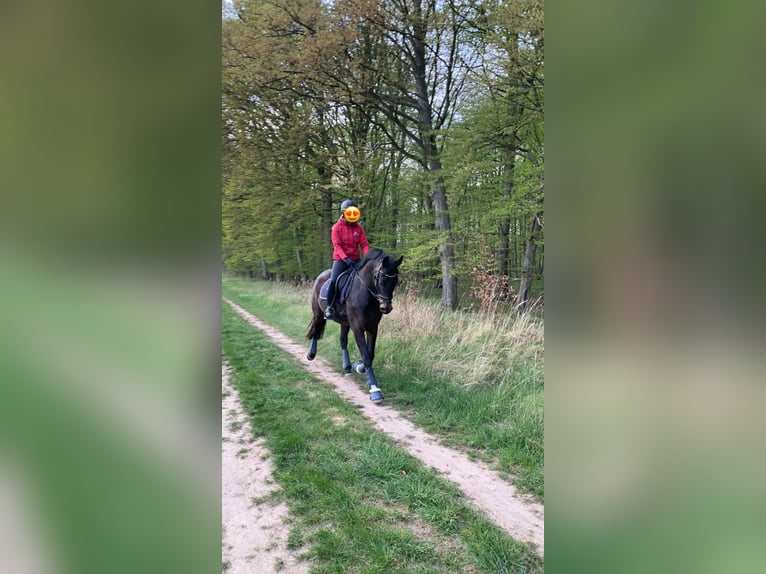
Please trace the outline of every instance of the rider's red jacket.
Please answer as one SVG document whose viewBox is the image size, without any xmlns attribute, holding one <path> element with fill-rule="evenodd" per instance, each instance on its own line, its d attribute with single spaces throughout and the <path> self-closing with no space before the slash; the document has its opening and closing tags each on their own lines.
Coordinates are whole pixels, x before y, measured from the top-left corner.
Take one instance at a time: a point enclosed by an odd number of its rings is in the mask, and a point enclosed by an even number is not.
<svg viewBox="0 0 766 574">
<path fill-rule="evenodd" d="M 333 247 L 333 259 L 339 260 L 343 260 L 347 258 L 354 260 L 360 259 L 359 251 L 361 246 L 362 256 L 367 254 L 369 247 L 368 241 L 364 230 L 359 223 L 349 223 L 342 216 L 333 226 L 331 235 Z"/>
</svg>

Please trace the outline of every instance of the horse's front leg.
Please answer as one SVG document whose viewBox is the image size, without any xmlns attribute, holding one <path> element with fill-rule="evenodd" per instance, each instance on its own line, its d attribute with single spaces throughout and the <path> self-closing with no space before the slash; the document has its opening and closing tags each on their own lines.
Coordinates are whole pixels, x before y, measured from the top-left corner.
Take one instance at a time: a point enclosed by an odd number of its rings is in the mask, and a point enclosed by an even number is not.
<svg viewBox="0 0 766 574">
<path fill-rule="evenodd" d="M 378 331 L 378 325 L 376 324 L 371 326 L 367 330 L 367 345 L 369 350 L 370 358 L 370 366 L 372 365 L 375 356 L 376 342 Z"/>
<path fill-rule="evenodd" d="M 348 351 L 348 340 L 349 326 L 341 323 L 340 338 L 340 342 L 342 353 L 342 359 L 344 371 L 345 374 L 350 375 L 352 371 L 351 368 L 351 364 Z"/>
<path fill-rule="evenodd" d="M 372 366 L 372 357 L 369 348 L 365 339 L 365 332 L 361 328 L 353 330 L 356 342 L 360 352 L 365 367 L 365 371 L 370 398 L 374 403 L 383 400 L 383 395 L 378 387 Z M 373 336 L 373 347 L 375 340 Z"/>
</svg>

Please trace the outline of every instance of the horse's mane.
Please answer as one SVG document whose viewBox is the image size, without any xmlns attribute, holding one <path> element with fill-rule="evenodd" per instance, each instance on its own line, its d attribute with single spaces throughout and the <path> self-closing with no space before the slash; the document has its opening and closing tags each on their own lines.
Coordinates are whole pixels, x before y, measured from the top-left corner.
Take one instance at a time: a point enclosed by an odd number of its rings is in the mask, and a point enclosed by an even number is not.
<svg viewBox="0 0 766 574">
<path fill-rule="evenodd" d="M 371 248 L 368 252 L 364 257 L 359 265 L 358 269 L 360 269 L 366 265 L 370 261 L 376 261 L 382 259 L 388 255 L 381 249 L 375 248 Z"/>
<path fill-rule="evenodd" d="M 373 248 L 368 251 L 368 253 L 364 256 L 364 260 L 374 260 L 383 258 L 387 254 L 381 249 L 377 248 Z"/>
</svg>

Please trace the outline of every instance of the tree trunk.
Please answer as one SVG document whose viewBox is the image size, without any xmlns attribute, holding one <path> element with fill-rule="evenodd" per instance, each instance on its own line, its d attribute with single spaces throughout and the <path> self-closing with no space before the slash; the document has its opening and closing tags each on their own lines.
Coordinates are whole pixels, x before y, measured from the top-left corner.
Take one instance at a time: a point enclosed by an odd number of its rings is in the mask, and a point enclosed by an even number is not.
<svg viewBox="0 0 766 574">
<path fill-rule="evenodd" d="M 509 275 L 512 279 L 515 275 L 515 271 L 518 266 L 518 218 L 514 217 L 511 221 L 511 225 L 510 236 L 512 239 L 510 243 L 510 252 Z"/>
<path fill-rule="evenodd" d="M 321 261 L 324 268 L 329 268 L 332 263 L 332 257 L 333 249 L 331 235 L 331 228 L 335 221 L 332 200 L 332 192 L 325 187 L 326 191 L 323 191 L 321 201 L 322 215 L 321 219 L 325 244 L 326 247 L 322 251 Z"/>
<path fill-rule="evenodd" d="M 293 235 L 295 243 L 296 254 L 296 258 L 298 267 L 299 274 L 302 278 L 303 274 L 303 258 L 302 251 L 300 247 L 300 242 L 299 235 L 297 227 L 293 227 Z"/>
<path fill-rule="evenodd" d="M 542 227 L 542 218 L 543 214 L 542 205 L 542 187 L 537 202 L 540 207 L 538 211 L 533 215 L 530 234 L 526 242 L 521 278 L 517 302 L 517 309 L 519 313 L 526 313 L 528 309 L 531 292 L 531 286 L 535 271 L 535 260 L 537 245 Z"/>
<path fill-rule="evenodd" d="M 265 259 L 264 257 L 261 257 L 261 263 L 262 271 L 261 275 L 263 280 L 269 280 L 270 276 Z"/>
<path fill-rule="evenodd" d="M 496 271 L 499 275 L 509 275 L 510 245 L 510 215 L 502 215 L 498 223 L 497 240 L 497 244 L 495 253 Z M 503 180 L 501 189 L 502 201 L 507 204 L 510 200 L 512 189 L 512 181 L 515 162 L 513 152 L 507 151 L 505 156 Z"/>
<path fill-rule="evenodd" d="M 440 238 L 439 245 L 439 251 L 442 274 L 442 295 L 440 305 L 454 311 L 457 307 L 457 280 L 453 273 L 454 265 L 454 243 L 452 235 L 446 195 L 446 189 L 441 175 L 439 175 L 432 185 L 432 195 L 434 203 L 436 222 L 436 230 Z M 436 159 L 439 171 L 441 166 Z"/>
<path fill-rule="evenodd" d="M 431 179 L 431 194 L 435 215 L 435 226 L 439 239 L 439 253 L 442 275 L 442 295 L 440 305 L 451 310 L 457 309 L 457 280 L 453 273 L 454 265 L 454 243 L 452 235 L 446 191 L 434 130 L 433 115 L 427 82 L 425 27 L 417 25 L 420 15 L 419 6 L 416 2 L 415 32 L 411 40 L 412 50 L 412 68 L 417 104 L 419 141 L 426 167 Z"/>
<path fill-rule="evenodd" d="M 401 170 L 402 156 L 398 156 L 392 163 L 390 175 L 390 205 L 389 210 L 390 220 L 390 228 L 393 233 L 391 243 L 392 251 L 399 251 L 400 223 L 400 211 L 399 202 L 400 204 L 398 185 Z"/>
</svg>

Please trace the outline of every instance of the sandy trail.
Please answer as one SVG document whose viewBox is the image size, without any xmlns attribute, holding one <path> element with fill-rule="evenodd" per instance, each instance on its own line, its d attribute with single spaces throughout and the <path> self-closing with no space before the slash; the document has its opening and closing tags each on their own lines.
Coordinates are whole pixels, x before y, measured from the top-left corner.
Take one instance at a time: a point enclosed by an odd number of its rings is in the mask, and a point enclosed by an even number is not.
<svg viewBox="0 0 766 574">
<path fill-rule="evenodd" d="M 335 371 L 324 361 L 318 357 L 311 363 L 306 358 L 307 345 L 299 345 L 230 300 L 225 300 L 247 322 L 267 334 L 276 345 L 292 355 L 310 372 L 323 381 L 333 386 L 338 394 L 360 408 L 360 412 L 370 419 L 378 428 L 396 440 L 399 445 L 426 465 L 435 469 L 458 486 L 470 502 L 513 538 L 522 542 L 531 542 L 540 556 L 544 555 L 544 507 L 529 496 L 521 493 L 512 485 L 503 480 L 493 471 L 481 463 L 470 459 L 465 454 L 440 444 L 436 438 L 417 427 L 392 408 L 369 401 L 368 397 L 352 380 Z M 385 385 L 382 389 L 385 395 Z"/>
<path fill-rule="evenodd" d="M 273 469 L 268 451 L 263 445 L 263 440 L 253 440 L 249 421 L 240 404 L 238 392 L 228 380 L 228 367 L 223 364 L 222 375 L 222 520 L 223 531 L 222 550 L 222 573 L 227 574 L 303 574 L 309 571 L 309 563 L 299 562 L 297 556 L 285 548 L 290 526 L 286 525 L 287 507 L 282 503 L 276 503 L 264 499 L 279 488 L 271 479 Z"/>
</svg>

